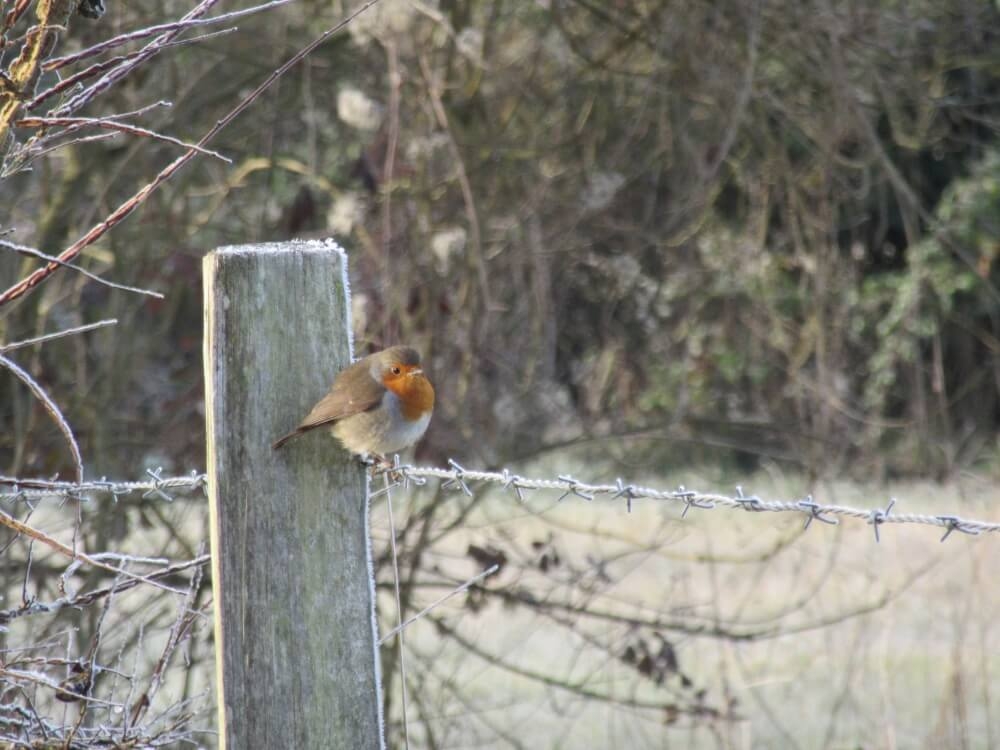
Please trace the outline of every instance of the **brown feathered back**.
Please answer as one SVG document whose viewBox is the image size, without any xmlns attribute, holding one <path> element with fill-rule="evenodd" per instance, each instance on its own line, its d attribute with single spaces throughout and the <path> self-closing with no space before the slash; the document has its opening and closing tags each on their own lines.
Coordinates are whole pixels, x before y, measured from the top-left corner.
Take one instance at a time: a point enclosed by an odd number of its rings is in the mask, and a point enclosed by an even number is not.
<svg viewBox="0 0 1000 750">
<path fill-rule="evenodd" d="M 342 419 L 378 407 L 386 391 L 380 375 L 395 365 L 420 365 L 420 356 L 416 350 L 407 346 L 394 346 L 364 357 L 338 373 L 330 390 L 312 409 L 295 430 L 275 442 L 272 447 L 276 450 L 293 438 L 318 427 L 332 424 Z"/>
</svg>

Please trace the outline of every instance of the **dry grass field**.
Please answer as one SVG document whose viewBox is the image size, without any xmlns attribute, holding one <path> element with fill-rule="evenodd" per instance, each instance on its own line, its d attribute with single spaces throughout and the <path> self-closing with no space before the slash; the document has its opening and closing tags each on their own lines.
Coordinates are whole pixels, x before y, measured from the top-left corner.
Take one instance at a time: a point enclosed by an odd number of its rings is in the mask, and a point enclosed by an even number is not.
<svg viewBox="0 0 1000 750">
<path fill-rule="evenodd" d="M 953 535 L 942 544 L 940 529 L 914 525 L 883 526 L 878 545 L 870 526 L 850 518 L 835 526 L 815 523 L 806 531 L 801 516 L 720 509 L 690 512 L 682 522 L 677 508 L 638 500 L 629 515 L 623 501 L 556 500 L 558 494 L 530 493 L 522 505 L 510 493 L 492 492 L 479 503 L 460 528 L 436 542 L 424 565 L 456 580 L 480 569 L 468 553 L 469 545 L 505 551 L 509 564 L 486 585 L 531 592 L 533 605 L 502 603 L 489 597 L 457 596 L 406 631 L 411 745 L 457 748 L 989 748 L 1000 744 L 1000 696 L 994 682 L 1000 671 L 1000 600 L 995 581 L 1000 555 L 997 537 Z M 968 476 L 955 484 L 904 483 L 874 488 L 843 482 L 812 487 L 818 501 L 868 508 L 884 506 L 891 495 L 898 511 L 997 518 L 1000 486 Z M 643 641 L 653 652 L 661 636 L 671 645 L 677 663 L 659 684 L 626 660 L 625 651 Z M 803 485 L 787 477 L 759 475 L 744 484 L 764 499 L 797 499 L 807 493 Z M 655 487 L 685 486 L 703 491 L 733 491 L 722 477 L 692 474 L 682 477 L 629 477 Z M 395 493 L 396 526 L 427 503 L 428 492 L 408 497 Z M 386 538 L 385 503 L 378 503 L 372 520 L 377 538 Z M 690 706 L 692 696 L 705 708 L 700 716 L 657 706 Z M 657 629 L 629 624 L 629 619 L 679 625 Z M 525 476 L 556 476 L 552 467 L 539 466 Z M 453 492 L 456 514 L 471 500 Z M 424 605 L 442 592 L 431 588 L 417 602 Z M 577 475 L 605 482 L 590 466 Z M 623 617 L 584 617 L 582 609 Z M 387 598 L 382 612 L 386 627 L 392 610 Z M 720 628 L 730 637 L 705 635 Z M 549 565 L 531 564 L 546 554 Z"/>
</svg>

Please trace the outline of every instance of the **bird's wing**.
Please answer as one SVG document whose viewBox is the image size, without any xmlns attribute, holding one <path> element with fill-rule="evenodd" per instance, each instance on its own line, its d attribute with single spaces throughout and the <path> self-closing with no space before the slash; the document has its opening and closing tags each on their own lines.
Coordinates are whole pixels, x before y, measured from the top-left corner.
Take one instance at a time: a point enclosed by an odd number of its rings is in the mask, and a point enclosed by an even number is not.
<svg viewBox="0 0 1000 750">
<path fill-rule="evenodd" d="M 373 409 L 381 402 L 386 388 L 371 377 L 367 363 L 358 362 L 339 374 L 328 394 L 318 402 L 298 426 L 297 431 L 302 432 L 338 421 L 349 416 Z"/>
<path fill-rule="evenodd" d="M 370 362 L 366 358 L 357 362 L 338 374 L 328 394 L 316 404 L 295 430 L 279 439 L 272 445 L 276 450 L 293 438 L 318 427 L 331 424 L 347 417 L 373 409 L 380 404 L 386 390 L 382 384 L 373 379 L 370 373 Z"/>
</svg>

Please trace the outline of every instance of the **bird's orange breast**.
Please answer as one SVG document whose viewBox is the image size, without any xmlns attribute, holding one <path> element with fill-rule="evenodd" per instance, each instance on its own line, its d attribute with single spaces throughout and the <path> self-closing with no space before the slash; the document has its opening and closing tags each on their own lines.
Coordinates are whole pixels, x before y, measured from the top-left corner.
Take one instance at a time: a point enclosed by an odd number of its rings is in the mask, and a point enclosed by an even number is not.
<svg viewBox="0 0 1000 750">
<path fill-rule="evenodd" d="M 420 418 L 433 409 L 435 397 L 433 386 L 423 374 L 415 375 L 404 373 L 402 376 L 385 380 L 385 386 L 400 399 L 401 412 L 407 420 L 414 421 Z"/>
</svg>

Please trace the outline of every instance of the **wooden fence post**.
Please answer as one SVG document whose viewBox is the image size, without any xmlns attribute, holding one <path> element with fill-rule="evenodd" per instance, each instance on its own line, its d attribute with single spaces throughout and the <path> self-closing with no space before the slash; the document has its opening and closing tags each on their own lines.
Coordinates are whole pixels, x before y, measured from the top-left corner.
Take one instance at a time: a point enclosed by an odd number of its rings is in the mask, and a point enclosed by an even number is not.
<svg viewBox="0 0 1000 750">
<path fill-rule="evenodd" d="M 316 431 L 275 452 L 271 441 L 291 429 L 327 390 L 336 372 L 350 362 L 349 290 L 346 285 L 347 256 L 334 243 L 314 241 L 226 247 L 204 258 L 206 409 L 220 749 L 286 748 L 321 749 L 384 747 L 365 471 L 327 434 Z"/>
</svg>

